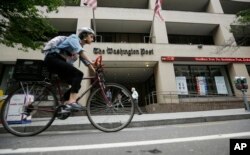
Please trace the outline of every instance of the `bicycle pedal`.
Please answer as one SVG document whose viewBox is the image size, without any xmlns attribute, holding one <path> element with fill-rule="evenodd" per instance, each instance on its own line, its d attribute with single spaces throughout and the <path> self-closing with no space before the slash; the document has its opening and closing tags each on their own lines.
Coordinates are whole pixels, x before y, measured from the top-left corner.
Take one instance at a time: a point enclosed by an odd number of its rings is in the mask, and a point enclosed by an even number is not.
<svg viewBox="0 0 250 155">
<path fill-rule="evenodd" d="M 71 112 L 64 110 L 60 111 L 62 112 L 58 112 L 56 117 L 61 120 L 64 120 L 68 118 L 71 114 Z"/>
<path fill-rule="evenodd" d="M 62 109 L 62 110 L 58 112 L 58 114 L 62 114 L 71 113 L 71 111 L 66 110 Z"/>
<path fill-rule="evenodd" d="M 66 119 L 71 115 L 71 111 L 64 109 L 67 107 L 65 105 L 61 105 L 57 107 L 57 112 L 56 117 L 61 120 L 65 120 Z"/>
</svg>

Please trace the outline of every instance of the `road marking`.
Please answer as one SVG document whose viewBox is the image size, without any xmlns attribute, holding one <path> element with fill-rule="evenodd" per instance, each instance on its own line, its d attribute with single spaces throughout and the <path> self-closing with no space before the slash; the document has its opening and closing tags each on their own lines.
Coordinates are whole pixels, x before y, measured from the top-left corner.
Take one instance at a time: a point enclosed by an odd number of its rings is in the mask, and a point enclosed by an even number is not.
<svg viewBox="0 0 250 155">
<path fill-rule="evenodd" d="M 101 149 L 110 148 L 129 147 L 139 146 L 154 145 L 159 144 L 176 143 L 183 142 L 198 141 L 209 140 L 218 139 L 222 139 L 236 137 L 250 136 L 250 132 L 243 132 L 239 133 L 223 134 L 217 135 L 213 135 L 194 137 L 177 138 L 173 139 L 163 139 L 157 140 L 139 141 L 127 142 L 117 143 L 97 144 L 84 145 L 68 146 L 49 147 L 31 148 L 6 149 L 0 149 L 0 154 L 25 154 L 29 153 L 46 152 L 66 151 L 81 150 Z"/>
</svg>

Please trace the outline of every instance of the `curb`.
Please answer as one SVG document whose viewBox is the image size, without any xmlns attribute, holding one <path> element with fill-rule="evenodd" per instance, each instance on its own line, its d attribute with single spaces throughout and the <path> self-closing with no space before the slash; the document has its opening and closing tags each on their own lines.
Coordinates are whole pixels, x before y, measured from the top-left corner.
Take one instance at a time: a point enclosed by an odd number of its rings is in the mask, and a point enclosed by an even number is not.
<svg viewBox="0 0 250 155">
<path fill-rule="evenodd" d="M 136 121 L 131 120 L 133 121 L 127 126 L 127 128 L 144 127 L 155 126 L 168 125 L 181 124 L 196 123 L 209 122 L 224 121 L 233 120 L 250 119 L 250 114 L 238 114 L 238 115 L 210 116 L 200 117 L 182 118 L 172 119 L 156 120 Z M 94 129 L 96 128 L 89 123 L 86 124 L 67 124 L 53 125 L 53 124 L 46 130 L 44 131 L 65 131 L 84 130 L 89 130 Z M 3 126 L 0 126 L 0 134 L 3 133 L 7 133 Z"/>
<path fill-rule="evenodd" d="M 166 125 L 183 124 L 194 123 L 211 122 L 222 121 L 233 120 L 250 119 L 250 114 L 243 114 L 239 115 L 234 115 L 222 116 L 218 116 L 200 117 L 188 118 L 182 119 L 184 118 L 174 119 L 159 120 L 155 121 L 155 120 L 139 122 L 131 122 L 129 126 L 127 127 L 140 127 L 157 126 Z"/>
</svg>

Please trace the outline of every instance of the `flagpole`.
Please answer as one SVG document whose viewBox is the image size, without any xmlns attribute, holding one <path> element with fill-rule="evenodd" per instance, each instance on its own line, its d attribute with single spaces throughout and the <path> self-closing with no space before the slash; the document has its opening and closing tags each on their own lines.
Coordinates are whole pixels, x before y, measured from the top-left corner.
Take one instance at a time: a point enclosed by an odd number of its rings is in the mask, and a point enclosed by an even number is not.
<svg viewBox="0 0 250 155">
<path fill-rule="evenodd" d="M 154 13 L 151 27 L 150 31 L 149 42 L 150 44 L 150 40 L 152 36 L 153 27 L 155 18 L 155 10 Z M 153 40 L 152 41 L 153 43 Z"/>
<path fill-rule="evenodd" d="M 94 9 L 92 9 L 93 13 L 93 24 L 95 35 L 97 35 L 96 30 L 96 25 L 95 14 Z M 97 42 L 97 39 L 95 39 L 95 42 Z"/>
</svg>

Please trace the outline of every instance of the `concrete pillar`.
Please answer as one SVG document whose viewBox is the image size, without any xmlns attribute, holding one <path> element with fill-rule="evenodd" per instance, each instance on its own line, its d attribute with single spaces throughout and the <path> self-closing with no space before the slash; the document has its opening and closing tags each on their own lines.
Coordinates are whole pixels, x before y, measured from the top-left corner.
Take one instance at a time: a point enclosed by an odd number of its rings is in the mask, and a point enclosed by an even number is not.
<svg viewBox="0 0 250 155">
<path fill-rule="evenodd" d="M 207 8 L 207 12 L 212 13 L 224 13 L 223 9 L 222 8 L 221 4 L 219 0 L 210 0 L 209 3 L 208 7 Z"/>
<path fill-rule="evenodd" d="M 236 45 L 235 39 L 232 33 L 230 32 L 229 31 L 230 27 L 229 25 L 231 24 L 227 24 L 223 25 L 220 25 L 214 33 L 213 37 L 214 39 L 215 45 L 225 45 L 227 46 Z M 223 14 L 224 12 L 222 8 L 221 4 L 219 0 L 210 0 L 207 8 L 207 12 L 214 13 L 219 13 Z"/>
<path fill-rule="evenodd" d="M 168 39 L 166 26 L 165 21 L 163 21 L 157 16 L 159 15 L 155 15 L 155 18 L 153 23 L 152 36 L 152 43 L 168 43 Z M 154 11 L 153 13 L 155 6 L 155 0 L 149 0 L 149 9 L 153 10 L 152 11 L 152 19 L 153 21 L 153 17 Z"/>
<path fill-rule="evenodd" d="M 162 21 L 156 14 L 155 19 L 153 25 L 153 43 L 169 43 L 168 40 L 167 31 L 165 21 Z"/>
<path fill-rule="evenodd" d="M 234 80 L 235 76 L 242 76 L 247 78 L 247 82 L 249 86 L 250 82 L 250 78 L 245 64 L 237 63 L 232 64 L 228 65 L 228 68 L 230 79 L 232 82 L 233 88 L 236 96 L 242 96 L 242 92 L 240 90 L 236 89 L 236 87 L 234 85 Z M 246 95 L 250 95 L 250 91 L 248 90 L 246 93 Z"/>
<path fill-rule="evenodd" d="M 148 9 L 154 9 L 155 5 L 155 0 L 149 0 L 148 5 Z"/>
<path fill-rule="evenodd" d="M 156 85 L 157 99 L 157 103 L 163 104 L 170 103 L 179 103 L 178 96 L 176 93 L 177 92 L 176 85 L 174 68 L 173 63 L 169 62 L 159 62 L 157 66 L 155 68 L 155 79 Z"/>
<path fill-rule="evenodd" d="M 77 27 L 76 34 L 78 30 L 78 29 L 82 27 L 91 27 L 91 21 L 90 23 L 91 18 L 92 18 L 90 14 L 85 14 L 87 15 L 82 17 L 84 18 L 78 19 L 77 26 Z"/>
<path fill-rule="evenodd" d="M 84 6 L 84 4 L 83 4 L 85 0 L 80 0 L 80 6 Z"/>
<path fill-rule="evenodd" d="M 79 68 L 79 62 L 80 61 L 76 61 L 74 65 L 74 66 L 80 70 L 84 73 L 84 77 L 89 77 L 90 75 L 90 73 L 88 67 L 87 67 L 83 64 L 82 63 Z M 80 95 L 91 85 L 91 81 L 89 80 L 82 80 L 81 84 L 81 88 L 78 94 L 79 95 Z M 90 92 L 86 93 L 88 94 L 85 94 L 83 98 L 79 100 L 79 102 L 80 104 L 85 106 L 87 102 L 87 100 L 90 94 Z"/>
<path fill-rule="evenodd" d="M 80 27 L 90 27 L 91 25 L 92 24 L 88 21 L 90 21 L 90 17 L 85 17 L 81 19 L 78 19 L 77 27 L 77 31 Z M 81 63 L 80 68 L 79 65 L 79 61 L 76 61 L 74 64 L 74 66 L 80 70 L 84 73 L 84 77 L 89 77 L 90 75 L 89 69 L 85 65 Z M 81 88 L 79 92 L 79 94 L 81 94 L 90 86 L 91 82 L 90 80 L 83 80 L 81 84 L 82 87 Z M 89 91 L 79 102 L 80 104 L 85 105 L 86 105 L 88 97 L 89 97 L 90 93 Z M 94 61 L 94 58 L 90 58 L 93 59 Z M 77 34 L 79 33 L 77 32 L 76 32 Z"/>
<path fill-rule="evenodd" d="M 235 44 L 235 39 L 232 33 L 230 32 L 229 31 L 228 25 L 220 25 L 214 33 L 213 37 L 214 39 L 215 45 L 235 45 L 236 43 Z"/>
</svg>

